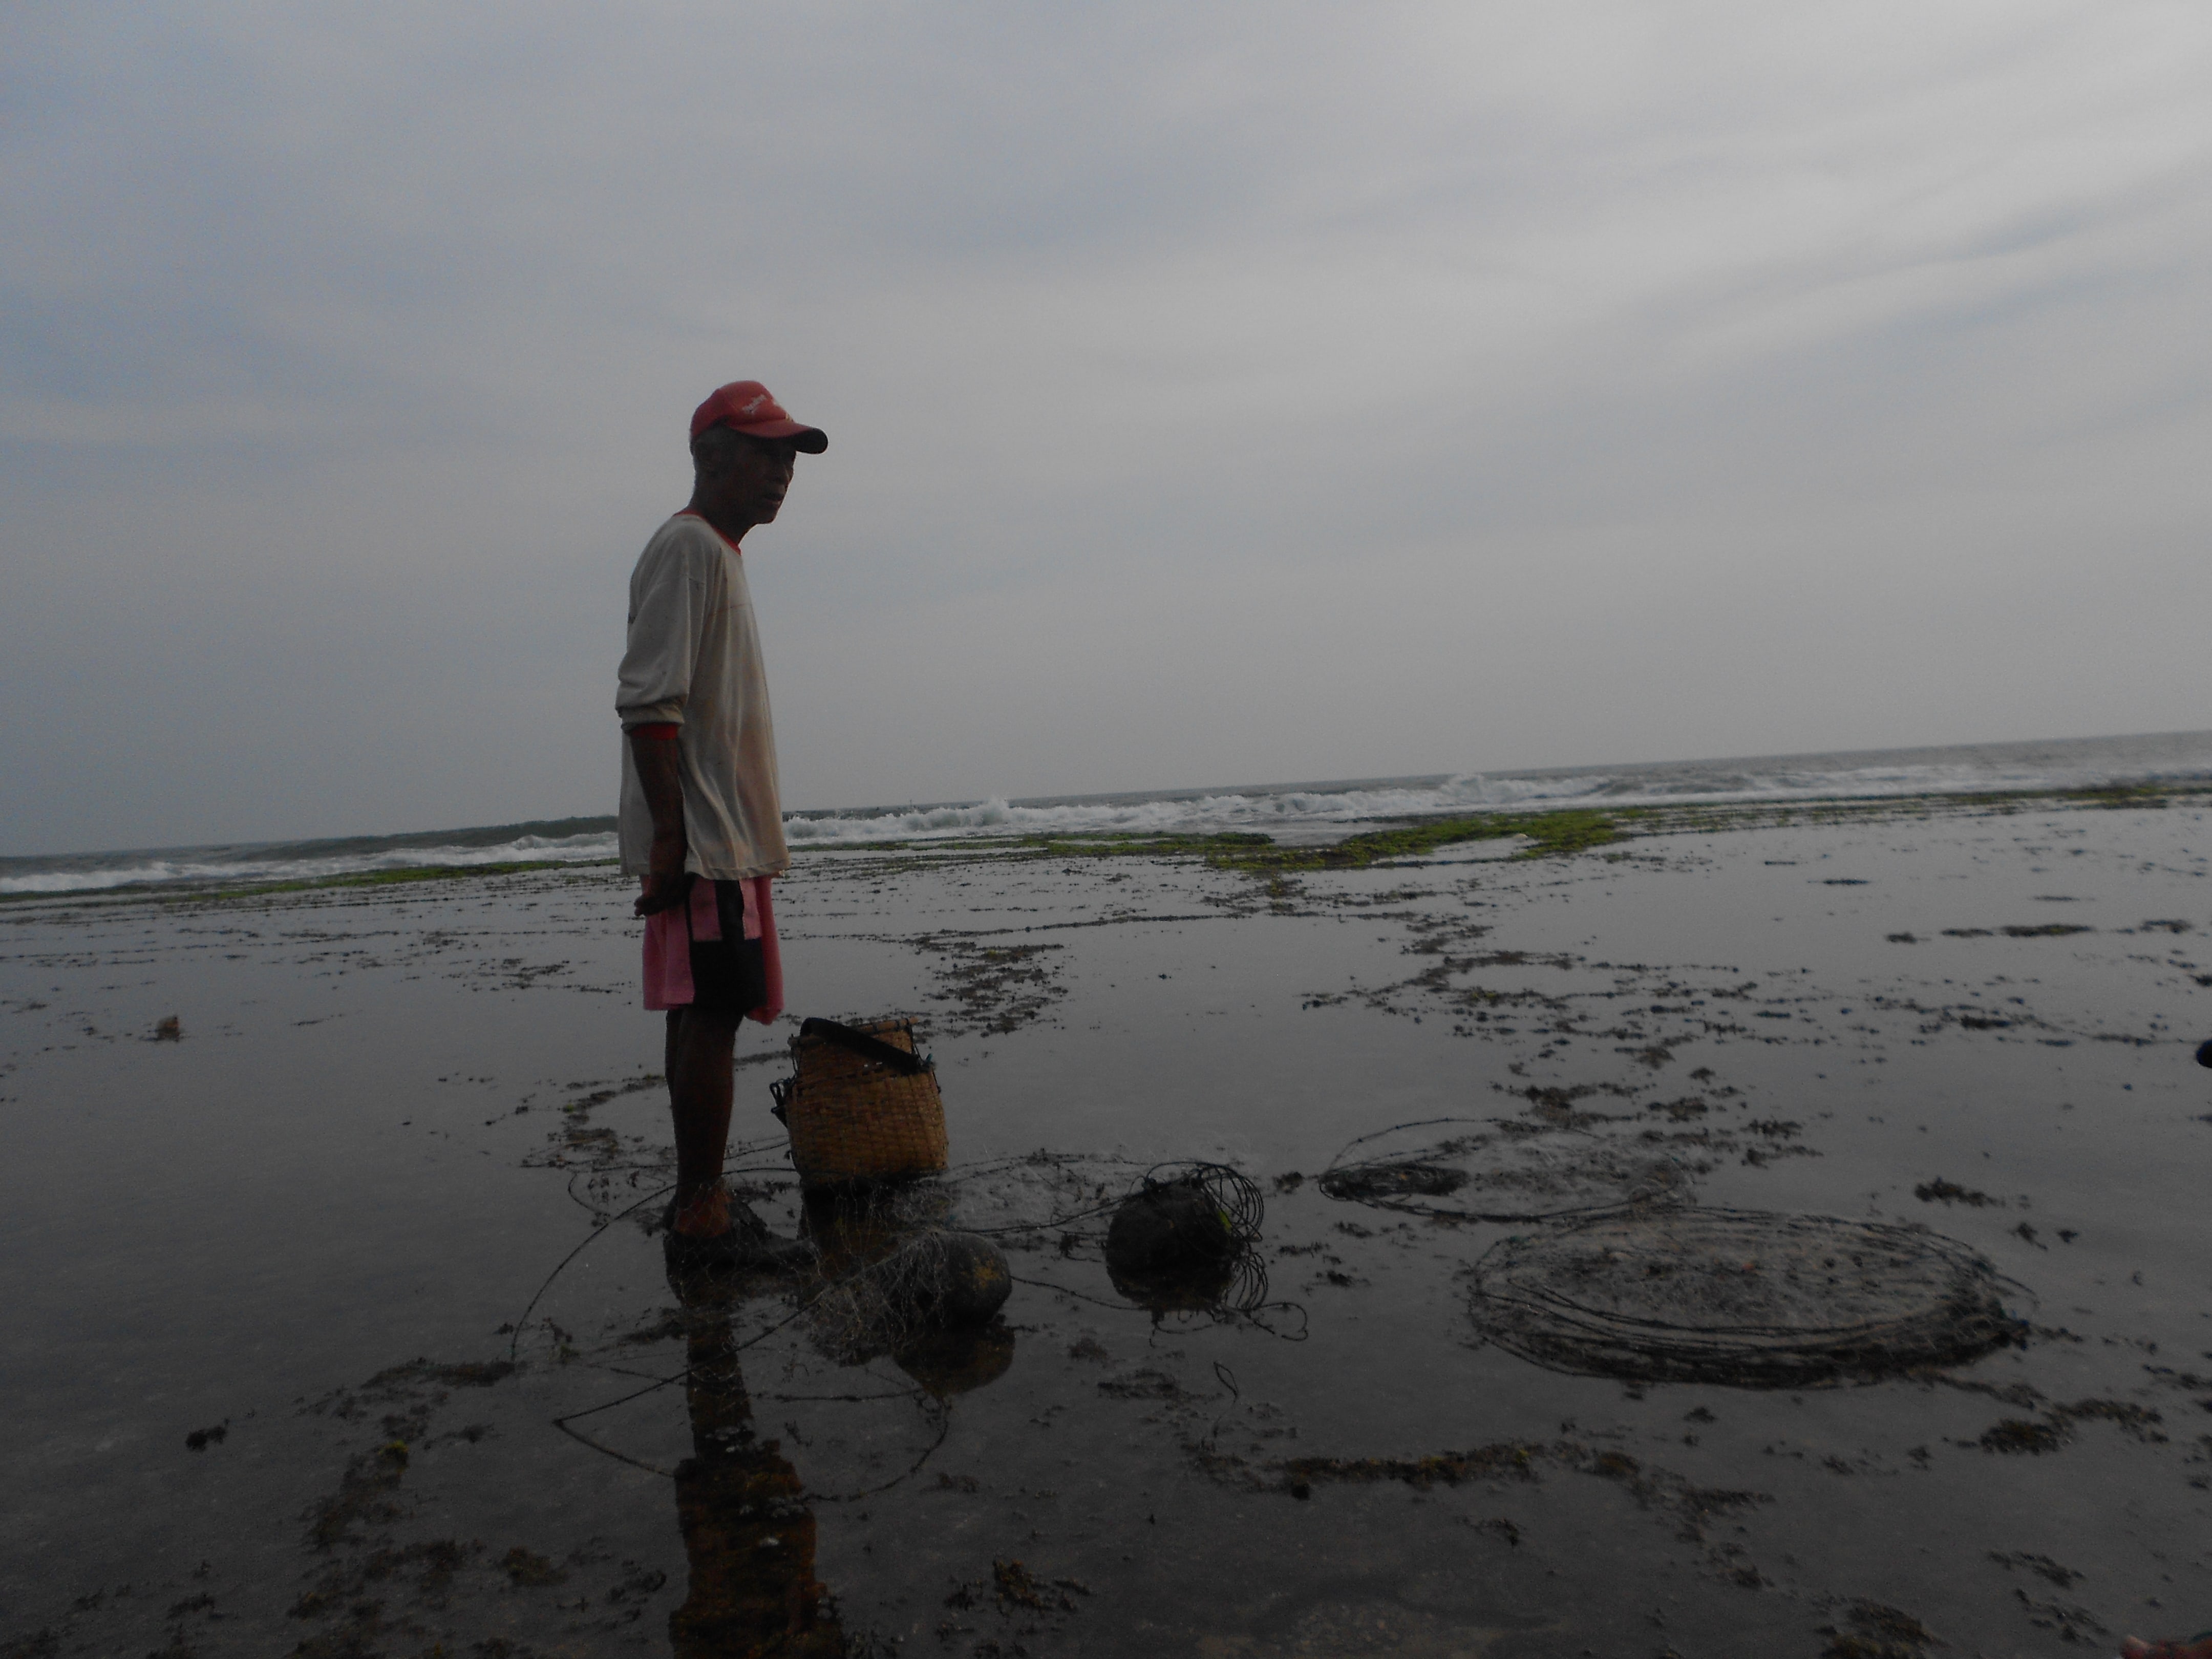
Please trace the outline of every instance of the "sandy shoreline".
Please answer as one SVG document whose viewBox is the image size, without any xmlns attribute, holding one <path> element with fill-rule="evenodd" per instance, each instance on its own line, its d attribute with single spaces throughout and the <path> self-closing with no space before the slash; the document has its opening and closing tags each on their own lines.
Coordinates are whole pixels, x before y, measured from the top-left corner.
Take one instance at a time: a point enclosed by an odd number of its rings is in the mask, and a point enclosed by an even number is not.
<svg viewBox="0 0 2212 1659">
<path fill-rule="evenodd" d="M 1267 1191 L 1267 1319 L 1162 1322 L 1117 1297 L 1089 1241 L 1016 1250 L 1011 1367 L 945 1406 L 887 1358 L 841 1367 L 795 1324 L 743 1350 L 755 1425 L 803 1483 L 820 1575 L 860 1650 L 963 1653 L 1817 1653 L 1842 1637 L 1915 1651 L 1920 1626 L 1960 1653 L 2039 1654 L 2212 1622 L 2204 1553 L 2209 1247 L 2195 1221 L 2208 1074 L 2195 1067 L 2212 825 L 2187 798 L 2164 810 L 2016 799 L 1760 824 L 1742 813 L 1537 861 L 1480 842 L 1407 864 L 1249 872 L 1185 855 L 1004 857 L 975 848 L 807 855 L 782 894 L 795 1012 L 919 1011 L 941 1063 L 956 1159 L 976 1164 L 1050 1148 L 1103 1184 L 1163 1158 L 1220 1158 Z M 609 871 L 571 869 L 189 901 L 42 901 L 0 911 L 9 1388 L 21 1474 L 0 1551 L 0 1637 L 26 1651 L 352 1652 L 659 1652 L 694 1571 L 669 1480 L 696 1426 L 679 1382 L 594 1414 L 604 1456 L 549 1425 L 682 1371 L 687 1350 L 652 1239 L 623 1222 L 564 1272 L 520 1333 L 502 1334 L 561 1258 L 660 1175 L 655 1023 L 635 1007 L 625 893 Z M 1446 1115 L 1632 1143 L 1675 1160 L 1696 1203 L 1928 1224 L 1985 1255 L 2034 1333 L 2027 1345 L 1941 1374 L 1795 1394 L 1559 1375 L 1478 1341 L 1464 1272 L 1511 1228 L 1433 1220 L 1328 1199 L 1312 1179 L 1357 1135 Z M 762 1139 L 777 1033 L 744 1044 L 739 1122 Z M 727 1311 L 747 1341 L 790 1311 L 772 1299 Z M 1009 1165 L 970 1174 L 974 1205 L 1006 1204 Z M 747 1165 L 779 1188 L 772 1145 Z"/>
</svg>

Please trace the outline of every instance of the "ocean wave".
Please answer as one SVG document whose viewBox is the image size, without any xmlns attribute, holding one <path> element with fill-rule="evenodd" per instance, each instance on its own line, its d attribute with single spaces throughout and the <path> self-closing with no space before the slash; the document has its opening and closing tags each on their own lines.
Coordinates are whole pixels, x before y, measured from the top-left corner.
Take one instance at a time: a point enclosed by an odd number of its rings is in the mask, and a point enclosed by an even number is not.
<svg viewBox="0 0 2212 1659">
<path fill-rule="evenodd" d="M 1369 787 L 1321 785 L 1269 790 L 1024 804 L 998 798 L 968 805 L 795 816 L 786 820 L 786 837 L 795 846 L 1042 834 L 1270 832 L 1465 812 L 1582 805 L 1615 807 L 1832 799 L 1877 799 L 1931 794 L 2102 787 L 2118 782 L 2212 781 L 2212 750 L 2199 763 L 2148 771 L 1965 763 L 1885 763 L 1846 768 L 1685 763 L 1668 767 L 1511 775 L 1467 773 L 1437 780 Z"/>
<path fill-rule="evenodd" d="M 1256 829 L 1291 823 L 1350 821 L 1439 810 L 1441 791 L 1395 790 L 1315 793 L 1294 792 L 1023 805 L 999 798 L 969 805 L 827 815 L 799 815 L 786 819 L 786 838 L 795 846 L 889 841 L 974 838 L 999 835 L 1105 833 L 1164 834 L 1231 827 Z"/>
<path fill-rule="evenodd" d="M 0 877 L 0 895 L 33 895 L 100 891 L 131 886 L 303 881 L 410 868 L 470 866 L 526 861 L 586 862 L 616 856 L 616 838 L 611 832 L 566 837 L 524 836 L 490 845 L 411 845 L 319 856 L 253 856 L 243 848 L 238 855 L 198 858 L 124 855 L 129 861 L 101 862 L 87 857 L 52 860 L 55 869 L 25 869 Z M 9 860 L 7 864 L 21 866 L 37 860 Z"/>
<path fill-rule="evenodd" d="M 1027 800 L 996 797 L 976 802 L 788 815 L 786 836 L 794 848 L 827 851 L 878 842 L 937 842 L 1025 835 L 1262 833 L 1286 840 L 1326 841 L 1364 823 L 1467 812 L 1578 805 L 1614 807 L 1823 799 L 1872 799 L 1916 795 L 2212 782 L 2212 732 L 2145 737 L 1513 772 L 1472 772 L 1420 778 Z M 432 834 L 309 843 L 0 860 L 0 895 L 64 894 L 139 886 L 320 879 L 380 871 L 532 861 L 586 862 L 617 856 L 611 819 L 568 819 Z"/>
</svg>

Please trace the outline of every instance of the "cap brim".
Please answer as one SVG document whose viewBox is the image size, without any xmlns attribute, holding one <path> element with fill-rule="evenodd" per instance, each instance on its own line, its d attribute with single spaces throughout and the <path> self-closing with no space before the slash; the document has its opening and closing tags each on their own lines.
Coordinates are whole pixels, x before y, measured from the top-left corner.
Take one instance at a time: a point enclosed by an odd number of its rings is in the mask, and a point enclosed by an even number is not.
<svg viewBox="0 0 2212 1659">
<path fill-rule="evenodd" d="M 776 441 L 790 440 L 799 452 L 818 455 L 827 450 L 826 434 L 819 429 L 787 419 L 745 425 L 730 423 L 732 429 L 746 436 Z"/>
</svg>

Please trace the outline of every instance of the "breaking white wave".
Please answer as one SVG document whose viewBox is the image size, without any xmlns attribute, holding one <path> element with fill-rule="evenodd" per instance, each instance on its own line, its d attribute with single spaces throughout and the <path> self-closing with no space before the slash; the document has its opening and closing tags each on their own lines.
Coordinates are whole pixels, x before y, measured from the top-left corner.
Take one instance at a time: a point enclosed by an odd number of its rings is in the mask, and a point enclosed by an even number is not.
<svg viewBox="0 0 2212 1659">
<path fill-rule="evenodd" d="M 1880 799 L 1913 795 L 2212 782 L 2212 732 L 1504 773 L 1029 800 L 1009 799 L 787 816 L 786 835 L 795 848 L 828 850 L 878 842 L 946 842 L 1042 834 L 1189 834 L 1255 831 L 1287 841 L 1324 842 L 1377 821 L 1545 806 L 1613 806 L 1824 799 Z M 617 848 L 611 819 L 330 842 L 0 860 L 0 895 L 64 894 L 121 888 L 316 879 L 389 870 L 532 861 L 582 862 L 614 859 Z"/>
<path fill-rule="evenodd" d="M 999 798 L 972 804 L 794 816 L 786 820 L 786 835 L 794 846 L 1036 834 L 1256 832 L 1280 835 L 1334 826 L 1464 812 L 1573 805 L 1597 807 L 1823 799 L 1878 799 L 1932 794 L 2095 787 L 2118 784 L 2212 782 L 2212 734 L 2182 734 L 2174 738 L 2082 740 L 2048 744 L 1990 745 L 1971 750 L 1921 750 L 1499 774 L 1472 773 L 1365 784 L 1319 784 L 1235 791 L 1021 802 Z"/>
<path fill-rule="evenodd" d="M 794 845 L 1042 834 L 1110 833 L 1137 834 L 1194 833 L 1231 829 L 1261 830 L 1296 824 L 1345 823 L 1440 811 L 1477 803 L 1444 787 L 1373 790 L 1305 790 L 1029 804 L 997 798 L 971 805 L 788 817 L 786 836 Z"/>
<path fill-rule="evenodd" d="M 104 890 L 129 886 L 311 881 L 337 876 L 425 867 L 451 867 L 534 861 L 586 862 L 616 856 L 616 838 L 611 831 L 553 838 L 527 836 L 489 845 L 410 845 L 301 856 L 292 848 L 256 857 L 252 849 L 205 849 L 194 853 L 123 854 L 105 860 L 94 855 L 48 860 L 0 860 L 0 868 L 46 863 L 58 867 L 19 870 L 0 876 L 0 895 L 55 894 Z"/>
</svg>

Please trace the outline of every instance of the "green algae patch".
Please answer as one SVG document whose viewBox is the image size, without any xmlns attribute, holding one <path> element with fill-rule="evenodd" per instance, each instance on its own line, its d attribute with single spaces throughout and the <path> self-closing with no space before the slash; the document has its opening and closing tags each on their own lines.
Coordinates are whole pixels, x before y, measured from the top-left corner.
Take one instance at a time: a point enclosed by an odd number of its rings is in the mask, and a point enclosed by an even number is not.
<svg viewBox="0 0 2212 1659">
<path fill-rule="evenodd" d="M 229 888 L 191 890 L 151 896 L 181 902 L 224 900 L 296 892 L 368 887 L 381 887 L 580 867 L 573 861 L 537 860 L 462 866 L 428 866 L 322 878 L 249 884 Z"/>
<path fill-rule="evenodd" d="M 2061 792 L 2061 799 L 2082 805 L 2112 809 L 2144 808 L 2163 808 L 2168 805 L 2167 795 L 2196 793 L 2185 786 L 2178 788 L 2169 786 L 2143 785 L 2117 785 Z"/>
<path fill-rule="evenodd" d="M 344 889 L 376 888 L 549 871 L 579 871 L 612 865 L 614 860 L 525 860 L 456 866 L 424 866 L 322 877 L 216 885 L 132 882 L 112 888 L 59 892 L 29 892 L 0 895 L 0 904 L 100 908 L 150 902 L 163 905 L 207 903 Z"/>
<path fill-rule="evenodd" d="M 1207 848 L 1206 860 L 1217 867 L 1258 872 L 1368 867 L 1377 863 L 1425 857 L 1449 847 L 1474 842 L 1523 836 L 1533 844 L 1510 855 L 1517 860 L 1568 855 L 1609 843 L 1621 836 L 1623 820 L 1637 816 L 1632 812 L 1608 814 L 1582 809 L 1537 814 L 1486 814 L 1422 821 L 1392 829 L 1364 832 L 1328 847 L 1278 847 L 1262 838 L 1237 837 L 1240 844 Z"/>
<path fill-rule="evenodd" d="M 1266 834 L 1246 832 L 1134 834 L 1125 832 L 1099 831 L 1042 835 L 1022 838 L 1020 847 L 1049 856 L 1083 856 L 1103 857 L 1129 855 L 1159 856 L 1196 855 L 1210 857 L 1247 850 L 1272 848 L 1275 842 Z"/>
<path fill-rule="evenodd" d="M 861 855 L 854 864 L 882 876 L 997 861 L 1123 858 L 1202 860 L 1212 866 L 1267 877 L 1270 898 L 1289 900 L 1298 872 L 1361 868 L 1429 855 L 1456 844 L 1518 836 L 1531 843 L 1510 855 L 1517 860 L 1572 855 L 1627 838 L 1753 830 L 1919 822 L 1959 816 L 2008 815 L 2025 810 L 2151 809 L 2212 800 L 2212 784 L 2163 783 L 2077 788 L 1977 791 L 1872 799 L 1818 798 L 1784 802 L 1744 801 L 1513 813 L 1487 813 L 1413 821 L 1354 836 L 1330 847 L 1283 847 L 1258 832 L 1146 833 L 1113 830 L 801 845 L 793 849 L 802 865 L 817 858 Z M 616 860 L 511 861 L 468 866 L 427 866 L 309 878 L 205 885 L 148 882 L 87 891 L 0 893 L 0 910 L 20 915 L 56 908 L 108 908 L 149 902 L 170 905 L 247 901 L 296 894 L 556 871 L 570 880 L 597 879 Z M 566 820 L 543 829 L 566 831 Z"/>
<path fill-rule="evenodd" d="M 1285 847 L 1259 832 L 1152 833 L 1109 830 L 1044 833 L 1009 839 L 933 844 L 927 853 L 918 845 L 884 845 L 884 859 L 870 868 L 885 875 L 977 862 L 1117 859 L 1200 860 L 1211 866 L 1269 878 L 1271 896 L 1287 897 L 1286 872 L 1366 868 L 1382 863 L 1420 858 L 1456 844 L 1523 836 L 1532 844 L 1510 855 L 1522 860 L 1571 854 L 1614 842 L 1644 811 L 1635 808 L 1610 813 L 1571 808 L 1557 811 L 1519 814 L 1490 813 L 1414 821 L 1352 836 L 1332 846 Z"/>
<path fill-rule="evenodd" d="M 1439 1484 L 1454 1486 L 1472 1480 L 1534 1479 L 1534 1460 L 1545 1449 L 1530 1443 L 1499 1442 L 1464 1452 L 1449 1451 L 1411 1459 L 1307 1457 L 1288 1460 L 1280 1465 L 1285 1486 L 1297 1496 L 1301 1488 L 1322 1480 L 1352 1483 L 1401 1482 L 1424 1491 Z"/>
</svg>

